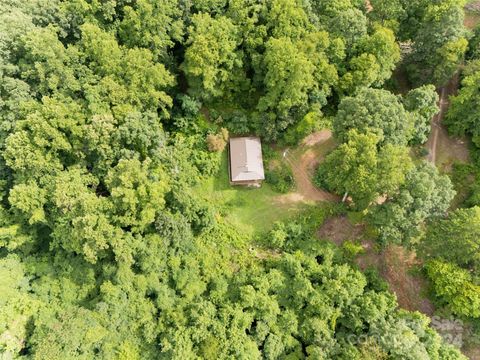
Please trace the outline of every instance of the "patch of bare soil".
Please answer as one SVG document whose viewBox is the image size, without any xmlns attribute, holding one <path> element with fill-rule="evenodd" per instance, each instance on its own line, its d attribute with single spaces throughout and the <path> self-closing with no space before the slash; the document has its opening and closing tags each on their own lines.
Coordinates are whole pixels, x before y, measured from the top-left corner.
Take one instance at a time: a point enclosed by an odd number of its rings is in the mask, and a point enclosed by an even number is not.
<svg viewBox="0 0 480 360">
<path fill-rule="evenodd" d="M 398 301 L 400 307 L 410 311 L 418 311 L 430 316 L 432 316 L 435 309 L 430 300 L 423 295 L 426 291 L 428 285 L 426 280 L 422 277 L 411 273 L 414 267 L 420 265 L 419 261 L 416 257 L 415 253 L 407 250 L 400 246 L 390 246 L 381 252 L 374 251 L 373 242 L 366 242 L 362 243 L 366 252 L 356 259 L 357 265 L 363 270 L 372 267 L 376 268 L 381 276 L 386 280 L 389 285 L 390 290 L 396 294 Z"/>
<path fill-rule="evenodd" d="M 367 12 L 367 13 L 372 11 L 373 10 L 373 6 L 371 4 L 370 0 L 366 0 L 365 3 L 366 8 Z"/>
<path fill-rule="evenodd" d="M 466 12 L 465 16 L 464 25 L 469 29 L 474 29 L 480 22 L 480 1 L 475 1 L 467 4 L 465 7 Z"/>
<path fill-rule="evenodd" d="M 337 217 L 332 217 L 325 221 L 321 228 L 318 230 L 317 235 L 320 239 L 328 239 L 332 241 L 339 246 L 343 244 L 345 241 L 358 239 L 362 236 L 364 229 L 364 225 L 356 225 L 352 224 L 346 216 L 339 216 Z"/>
<path fill-rule="evenodd" d="M 332 133 L 331 130 L 324 130 L 313 133 L 305 138 L 302 142 L 303 145 L 308 146 L 313 146 L 318 144 L 324 141 L 328 140 L 332 137 Z"/>
<path fill-rule="evenodd" d="M 364 252 L 355 259 L 357 264 L 362 271 L 366 270 L 368 268 L 373 267 L 378 270 L 382 267 L 383 259 L 382 254 L 376 251 L 375 247 L 375 243 L 371 240 L 362 240 L 361 244 L 364 250 Z"/>
<path fill-rule="evenodd" d="M 296 193 L 291 193 L 278 196 L 274 199 L 276 203 L 281 204 L 287 204 L 303 202 L 308 201 L 309 200 L 305 198 L 305 196 L 299 193 L 295 192 Z"/>
<path fill-rule="evenodd" d="M 435 309 L 432 303 L 426 297 L 422 295 L 427 287 L 427 281 L 422 277 L 413 275 L 410 273 L 412 269 L 420 264 L 414 252 L 409 251 L 402 247 L 398 246 L 389 246 L 383 253 L 383 267 L 381 270 L 381 274 L 389 284 L 391 289 L 397 296 L 400 307 L 412 311 L 419 311 L 432 317 Z"/>
<path fill-rule="evenodd" d="M 469 347 L 471 348 L 463 349 L 462 350 L 462 351 L 467 358 L 473 360 L 480 360 L 480 348 L 478 347 Z"/>
<path fill-rule="evenodd" d="M 473 1 L 475 2 L 471 2 L 465 5 L 465 9 L 469 11 L 480 12 L 480 1 Z"/>
<path fill-rule="evenodd" d="M 466 14 L 464 22 L 465 27 L 472 30 L 479 24 L 480 20 L 480 12 L 475 12 L 471 11 Z"/>
</svg>

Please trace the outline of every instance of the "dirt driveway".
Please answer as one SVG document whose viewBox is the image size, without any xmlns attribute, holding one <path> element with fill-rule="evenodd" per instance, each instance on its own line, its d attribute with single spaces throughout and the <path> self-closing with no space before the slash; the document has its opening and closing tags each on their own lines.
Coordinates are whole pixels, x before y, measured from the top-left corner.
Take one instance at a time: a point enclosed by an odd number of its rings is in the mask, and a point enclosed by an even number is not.
<svg viewBox="0 0 480 360">
<path fill-rule="evenodd" d="M 315 169 L 328 152 L 334 148 L 335 144 L 332 138 L 332 132 L 329 130 L 324 130 L 313 133 L 303 140 L 301 145 L 293 151 L 289 149 L 284 150 L 283 155 L 283 160 L 291 167 L 296 183 L 296 191 L 292 193 L 280 197 L 279 201 L 338 201 L 339 199 L 336 195 L 323 191 L 314 186 L 311 180 L 314 174 Z"/>
</svg>

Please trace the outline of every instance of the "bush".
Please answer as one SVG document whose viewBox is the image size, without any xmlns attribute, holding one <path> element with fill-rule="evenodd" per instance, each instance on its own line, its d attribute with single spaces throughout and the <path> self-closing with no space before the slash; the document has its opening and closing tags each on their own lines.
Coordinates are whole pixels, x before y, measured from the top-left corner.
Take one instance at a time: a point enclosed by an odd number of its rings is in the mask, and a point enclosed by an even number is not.
<svg viewBox="0 0 480 360">
<path fill-rule="evenodd" d="M 327 169 L 323 166 L 319 166 L 314 175 L 313 182 L 316 187 L 329 191 L 331 191 L 325 181 L 326 177 L 326 173 Z"/>
<path fill-rule="evenodd" d="M 293 189 L 295 185 L 295 181 L 291 169 L 285 165 L 282 165 L 266 172 L 266 179 L 265 177 L 266 182 L 270 184 L 275 191 L 282 193 L 287 193 Z"/>
<path fill-rule="evenodd" d="M 288 129 L 284 136 L 284 141 L 289 145 L 295 145 L 299 142 L 304 138 L 319 129 L 327 125 L 327 121 L 323 118 L 321 113 L 315 112 L 310 112 L 303 117 L 297 124 L 293 126 Z"/>
<path fill-rule="evenodd" d="M 384 291 L 388 291 L 389 287 L 388 283 L 382 277 L 379 273 L 377 269 L 373 267 L 369 267 L 363 271 L 364 274 L 367 280 L 367 288 L 374 291 L 380 292 Z"/>
<path fill-rule="evenodd" d="M 251 126 L 251 119 L 246 114 L 241 111 L 235 111 L 230 114 L 224 114 L 224 121 L 225 125 L 231 133 L 239 135 L 244 134 L 248 134 L 252 131 Z"/>
<path fill-rule="evenodd" d="M 212 152 L 221 152 L 225 149 L 228 139 L 228 132 L 229 131 L 224 128 L 222 128 L 219 134 L 208 134 L 206 139 L 207 143 L 208 150 Z"/>
<path fill-rule="evenodd" d="M 480 317 L 480 287 L 474 283 L 471 274 L 466 270 L 461 268 L 454 264 L 436 260 L 428 262 L 426 266 L 427 275 L 432 282 L 433 288 L 438 299 L 441 305 L 445 305 L 449 309 L 456 315 L 478 318 Z"/>
<path fill-rule="evenodd" d="M 358 243 L 348 240 L 349 241 L 345 241 L 342 245 L 342 249 L 344 257 L 346 261 L 353 261 L 357 255 L 358 255 L 364 252 L 364 249 L 362 245 Z"/>
<path fill-rule="evenodd" d="M 194 117 L 198 114 L 200 109 L 202 105 L 198 100 L 187 95 L 184 94 L 182 95 L 177 96 L 177 98 L 180 102 L 182 111 L 183 111 L 185 115 Z"/>
<path fill-rule="evenodd" d="M 302 224 L 296 221 L 292 221 L 287 223 L 283 222 L 275 222 L 272 229 L 269 233 L 267 237 L 268 241 L 268 246 L 285 250 L 289 250 L 296 249 L 299 242 L 303 241 L 310 236 L 305 231 Z"/>
</svg>

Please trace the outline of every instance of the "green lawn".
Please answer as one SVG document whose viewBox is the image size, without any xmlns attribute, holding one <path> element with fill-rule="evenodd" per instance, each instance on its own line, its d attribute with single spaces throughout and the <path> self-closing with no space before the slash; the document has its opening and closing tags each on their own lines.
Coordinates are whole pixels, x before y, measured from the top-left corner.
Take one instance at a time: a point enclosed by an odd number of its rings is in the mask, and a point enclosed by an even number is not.
<svg viewBox="0 0 480 360">
<path fill-rule="evenodd" d="M 239 230 L 252 236 L 269 230 L 274 222 L 280 220 L 284 220 L 294 216 L 311 206 L 301 202 L 279 201 L 286 198 L 273 190 L 268 184 L 264 182 L 261 188 L 250 188 L 238 186 L 232 186 L 229 183 L 227 156 L 226 150 L 222 155 L 222 160 L 219 173 L 203 182 L 196 190 L 205 198 L 215 203 L 226 220 L 236 226 Z"/>
</svg>

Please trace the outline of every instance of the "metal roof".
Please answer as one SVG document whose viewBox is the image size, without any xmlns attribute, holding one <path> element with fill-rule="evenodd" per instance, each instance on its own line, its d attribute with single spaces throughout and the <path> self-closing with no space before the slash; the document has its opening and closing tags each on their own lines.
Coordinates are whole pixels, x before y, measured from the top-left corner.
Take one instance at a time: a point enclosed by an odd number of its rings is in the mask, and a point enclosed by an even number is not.
<svg viewBox="0 0 480 360">
<path fill-rule="evenodd" d="M 264 180 L 265 178 L 263 164 L 261 145 L 260 139 L 256 137 L 239 137 L 239 138 L 230 138 L 230 162 L 231 180 L 232 182 Z"/>
</svg>

